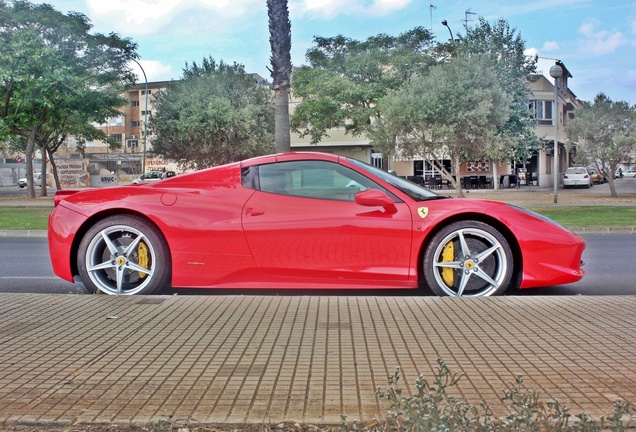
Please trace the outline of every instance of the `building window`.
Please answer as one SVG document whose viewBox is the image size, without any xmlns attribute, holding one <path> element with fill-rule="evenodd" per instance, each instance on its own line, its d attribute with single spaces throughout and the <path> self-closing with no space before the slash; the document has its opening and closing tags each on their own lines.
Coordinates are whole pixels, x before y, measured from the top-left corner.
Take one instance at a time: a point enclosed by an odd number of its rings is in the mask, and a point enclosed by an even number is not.
<svg viewBox="0 0 636 432">
<path fill-rule="evenodd" d="M 148 114 L 146 115 L 151 116 L 151 112 L 149 109 L 148 111 L 142 110 L 141 113 L 141 115 L 145 115 Z"/>
<path fill-rule="evenodd" d="M 529 109 L 533 112 L 537 125 L 541 125 L 548 126 L 553 125 L 553 101 L 541 100 L 531 100 L 529 104 Z"/>
<path fill-rule="evenodd" d="M 121 116 L 117 116 L 119 117 L 110 118 L 108 122 L 109 126 L 122 126 L 123 122 L 123 118 Z"/>
<path fill-rule="evenodd" d="M 140 125 L 140 121 L 131 121 L 131 127 L 139 127 Z"/>
<path fill-rule="evenodd" d="M 110 134 L 109 137 L 110 140 L 115 142 L 120 145 L 122 144 L 122 134 Z"/>
<path fill-rule="evenodd" d="M 142 90 L 141 93 L 141 95 L 150 94 L 151 94 L 151 90 L 149 89 L 150 90 L 145 91 L 147 90 Z"/>
<path fill-rule="evenodd" d="M 373 166 L 380 169 L 384 169 L 383 164 L 383 154 L 381 153 L 372 152 L 371 157 L 371 161 Z"/>
<path fill-rule="evenodd" d="M 139 101 L 137 100 L 133 100 L 129 102 L 132 107 L 138 107 L 139 105 Z"/>
</svg>

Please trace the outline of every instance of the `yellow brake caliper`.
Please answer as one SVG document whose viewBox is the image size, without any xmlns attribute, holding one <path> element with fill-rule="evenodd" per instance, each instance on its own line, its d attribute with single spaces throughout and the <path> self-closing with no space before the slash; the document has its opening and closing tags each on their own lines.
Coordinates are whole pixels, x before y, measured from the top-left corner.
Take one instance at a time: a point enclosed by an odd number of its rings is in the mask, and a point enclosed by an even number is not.
<svg viewBox="0 0 636 432">
<path fill-rule="evenodd" d="M 138 257 L 138 265 L 144 268 L 149 269 L 149 251 L 148 247 L 144 242 L 140 242 L 138 246 L 138 251 L 137 249 Z M 147 276 L 147 274 L 142 272 L 138 272 L 140 277 L 143 278 Z"/>
<path fill-rule="evenodd" d="M 454 245 L 452 241 L 449 241 L 444 247 L 442 251 L 441 258 L 441 262 L 450 262 L 454 261 Z M 443 268 L 441 274 L 444 281 L 448 286 L 452 286 L 454 279 L 454 272 L 452 268 Z"/>
</svg>

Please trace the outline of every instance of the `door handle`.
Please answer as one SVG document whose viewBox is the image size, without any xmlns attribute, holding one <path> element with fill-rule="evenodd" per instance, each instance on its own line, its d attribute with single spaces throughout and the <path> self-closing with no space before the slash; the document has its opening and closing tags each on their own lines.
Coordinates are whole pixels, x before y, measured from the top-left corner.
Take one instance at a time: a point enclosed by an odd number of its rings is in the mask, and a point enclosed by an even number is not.
<svg viewBox="0 0 636 432">
<path fill-rule="evenodd" d="M 259 216 L 265 214 L 265 211 L 260 209 L 249 208 L 247 211 L 247 214 L 251 216 Z"/>
</svg>

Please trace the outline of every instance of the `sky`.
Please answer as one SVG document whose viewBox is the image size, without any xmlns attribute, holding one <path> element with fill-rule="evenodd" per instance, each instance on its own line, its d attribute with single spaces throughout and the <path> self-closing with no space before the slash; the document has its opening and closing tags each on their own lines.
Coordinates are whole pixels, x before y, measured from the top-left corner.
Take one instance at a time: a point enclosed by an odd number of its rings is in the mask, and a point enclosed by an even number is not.
<svg viewBox="0 0 636 432">
<path fill-rule="evenodd" d="M 492 22 L 503 18 L 517 31 L 525 42 L 527 53 L 540 56 L 539 69 L 549 77 L 548 70 L 555 60 L 561 60 L 570 72 L 569 87 L 579 99 L 591 102 L 598 93 L 604 93 L 613 100 L 636 105 L 636 2 L 632 0 L 288 0 L 292 38 L 292 65 L 299 66 L 306 64 L 305 54 L 312 46 L 314 36 L 327 37 L 342 35 L 352 39 L 363 40 L 380 33 L 396 36 L 417 26 L 431 30 L 438 42 L 450 39 L 449 27 L 454 36 L 465 33 L 465 28 L 476 25 L 478 16 Z M 114 32 L 137 42 L 140 61 L 149 82 L 179 79 L 186 64 L 199 63 L 206 57 L 244 65 L 247 72 L 255 72 L 269 80 L 270 50 L 266 0 L 44 0 L 63 13 L 71 11 L 85 14 L 93 25 L 93 32 L 106 33 Z M 447 20 L 448 28 L 440 23 Z M 31 0 L 35 4 L 43 1 Z"/>
</svg>

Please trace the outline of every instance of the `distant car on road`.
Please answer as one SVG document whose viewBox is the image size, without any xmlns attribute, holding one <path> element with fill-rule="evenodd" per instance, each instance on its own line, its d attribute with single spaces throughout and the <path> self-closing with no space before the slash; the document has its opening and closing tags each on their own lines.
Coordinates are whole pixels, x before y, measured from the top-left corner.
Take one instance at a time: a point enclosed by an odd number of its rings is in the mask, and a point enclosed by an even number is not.
<svg viewBox="0 0 636 432">
<path fill-rule="evenodd" d="M 133 180 L 132 184 L 141 184 L 158 181 L 162 179 L 163 171 L 150 171 Z M 174 177 L 177 174 L 173 171 L 166 171 L 166 178 Z"/>
<path fill-rule="evenodd" d="M 603 175 L 599 173 L 596 169 L 592 168 L 591 167 L 588 171 L 591 178 L 593 184 L 601 184 L 607 182 L 607 181 Z"/>
<path fill-rule="evenodd" d="M 34 181 L 34 185 L 41 186 L 41 173 L 34 173 L 33 177 Z M 18 181 L 18 185 L 21 189 L 27 186 L 27 179 L 26 177 L 24 178 L 20 178 Z"/>
<path fill-rule="evenodd" d="M 624 177 L 632 178 L 636 178 L 636 169 L 629 169 L 631 170 L 624 171 L 623 174 Z"/>
<path fill-rule="evenodd" d="M 563 175 L 563 183 L 565 188 L 580 186 L 588 188 L 592 187 L 592 179 L 588 171 L 585 167 L 569 167 Z"/>
</svg>

